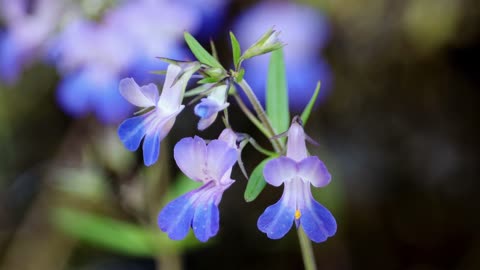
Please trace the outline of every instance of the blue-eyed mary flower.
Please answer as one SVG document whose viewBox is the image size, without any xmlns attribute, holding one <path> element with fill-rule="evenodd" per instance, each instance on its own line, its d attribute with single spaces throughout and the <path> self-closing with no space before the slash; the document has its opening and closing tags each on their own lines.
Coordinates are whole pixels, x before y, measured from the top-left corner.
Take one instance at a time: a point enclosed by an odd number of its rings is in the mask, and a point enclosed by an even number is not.
<svg viewBox="0 0 480 270">
<path fill-rule="evenodd" d="M 309 156 L 306 147 L 304 130 L 300 124 L 294 121 L 288 131 L 288 139 L 286 156 L 279 157 L 270 161 L 266 164 L 263 172 L 266 182 L 274 186 L 280 186 L 283 182 L 284 186 L 284 191 L 282 197 L 276 204 L 269 206 L 259 218 L 257 224 L 258 228 L 267 235 L 270 239 L 278 239 L 283 237 L 290 229 L 294 221 L 297 227 L 301 226 L 309 238 L 316 243 L 321 242 L 334 235 L 336 231 L 336 222 L 331 213 L 314 199 L 311 193 L 310 186 L 319 187 L 325 186 L 330 182 L 331 176 L 322 161 L 316 156 Z"/>
<path fill-rule="evenodd" d="M 161 95 L 159 96 L 157 88 L 155 84 L 149 84 L 140 87 L 132 78 L 125 78 L 120 83 L 120 92 L 124 98 L 135 106 L 147 108 L 152 107 L 154 108 L 145 114 L 127 119 L 119 126 L 118 133 L 121 140 L 127 149 L 131 151 L 137 151 L 143 138 L 143 156 L 145 165 L 149 166 L 153 164 L 157 161 L 159 154 L 161 140 L 168 134 L 174 123 L 177 115 L 183 110 L 184 106 L 182 103 L 184 92 L 189 79 L 200 66 L 198 62 L 182 63 L 182 67 L 171 63 L 167 68 L 166 77 Z"/>
<path fill-rule="evenodd" d="M 209 95 L 205 98 L 201 99 L 201 102 L 195 106 L 194 111 L 196 115 L 200 118 L 198 125 L 198 130 L 203 130 L 210 126 L 214 122 L 216 118 L 218 113 L 230 105 L 226 102 L 228 87 L 227 85 L 214 86 Z"/>
<path fill-rule="evenodd" d="M 192 180 L 204 183 L 201 187 L 187 193 L 167 204 L 160 213 L 158 219 L 158 224 L 161 230 L 167 233 L 170 238 L 174 240 L 179 240 L 184 238 L 188 233 L 191 226 L 195 235 L 200 241 L 205 242 L 211 237 L 217 234 L 219 227 L 219 211 L 218 206 L 221 200 L 223 193 L 234 181 L 230 178 L 232 167 L 236 162 L 238 157 L 238 149 L 236 145 L 236 134 L 230 129 L 225 129 L 221 134 L 218 139 L 214 140 L 207 144 L 204 140 L 196 136 L 193 138 L 185 138 L 181 140 L 175 145 L 174 152 L 174 158 L 180 170 Z"/>
</svg>

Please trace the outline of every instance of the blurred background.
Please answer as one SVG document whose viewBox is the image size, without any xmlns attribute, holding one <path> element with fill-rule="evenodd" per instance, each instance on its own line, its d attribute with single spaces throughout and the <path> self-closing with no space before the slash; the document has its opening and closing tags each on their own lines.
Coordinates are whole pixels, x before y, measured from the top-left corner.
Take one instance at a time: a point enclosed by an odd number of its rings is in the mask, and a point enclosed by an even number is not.
<svg viewBox="0 0 480 270">
<path fill-rule="evenodd" d="M 183 41 L 183 30 L 189 31 L 208 48 L 210 39 L 214 41 L 221 61 L 227 67 L 232 64 L 228 33 L 233 30 L 244 50 L 272 25 L 281 32 L 285 54 L 291 108 L 293 112 L 301 111 L 313 92 L 317 81 L 322 80 L 322 93 L 305 131 L 321 145 L 309 149 L 325 162 L 334 178 L 330 185 L 314 192 L 317 200 L 331 210 L 338 223 L 338 233 L 326 242 L 313 245 L 319 269 L 404 269 L 421 270 L 450 269 L 480 269 L 479 199 L 478 164 L 478 109 L 480 78 L 480 2 L 476 0 L 300 0 L 296 1 L 210 0 L 70 0 L 0 0 L 0 270 L 111 269 L 303 269 L 297 237 L 293 229 L 281 240 L 270 240 L 256 228 L 256 221 L 265 208 L 280 199 L 282 188 L 267 187 L 255 202 L 246 203 L 242 197 L 247 181 L 236 167 L 232 177 L 238 181 L 225 193 L 220 207 L 221 223 L 219 234 L 204 245 L 192 237 L 180 242 L 172 242 L 156 227 L 156 214 L 167 201 L 191 189 L 193 182 L 180 175 L 172 157 L 172 148 L 180 138 L 196 134 L 208 139 L 217 137 L 222 128 L 220 121 L 204 132 L 197 132 L 191 105 L 181 114 L 168 138 L 162 142 L 162 157 L 153 167 L 144 167 L 140 153 L 129 153 L 121 144 L 116 134 L 117 125 L 135 111 L 118 93 L 118 81 L 127 75 L 141 84 L 152 81 L 161 84 L 162 77 L 148 72 L 166 67 L 154 57 L 161 56 L 183 60 L 193 59 Z M 264 96 L 268 55 L 245 61 L 246 78 L 260 97 Z M 262 137 L 244 117 L 232 100 L 230 116 L 235 130 Z M 242 156 L 249 173 L 263 158 L 250 148 L 246 148 Z M 266 147 L 268 140 L 258 139 Z"/>
</svg>

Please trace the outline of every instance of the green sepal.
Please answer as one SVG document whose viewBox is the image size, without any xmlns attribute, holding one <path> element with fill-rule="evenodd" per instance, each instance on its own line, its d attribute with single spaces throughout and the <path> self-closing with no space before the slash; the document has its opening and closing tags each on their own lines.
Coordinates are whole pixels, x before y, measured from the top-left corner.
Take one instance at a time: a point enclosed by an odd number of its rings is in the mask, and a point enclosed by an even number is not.
<svg viewBox="0 0 480 270">
<path fill-rule="evenodd" d="M 215 83 L 219 81 L 219 80 L 220 79 L 211 77 L 208 77 L 204 78 L 196 82 L 199 84 Z"/>
<path fill-rule="evenodd" d="M 236 82 L 241 82 L 243 80 L 245 72 L 245 69 L 241 68 L 236 74 L 235 78 Z"/>
<path fill-rule="evenodd" d="M 184 32 L 184 37 L 187 44 L 190 49 L 197 59 L 202 63 L 211 67 L 214 67 L 223 69 L 223 66 L 207 51 L 203 48 L 200 44 L 190 33 L 186 32 Z"/>
<path fill-rule="evenodd" d="M 235 66 L 235 68 L 238 68 L 239 66 L 241 54 L 241 50 L 240 45 L 233 32 L 230 32 L 230 36 L 232 48 L 233 62 Z"/>
</svg>

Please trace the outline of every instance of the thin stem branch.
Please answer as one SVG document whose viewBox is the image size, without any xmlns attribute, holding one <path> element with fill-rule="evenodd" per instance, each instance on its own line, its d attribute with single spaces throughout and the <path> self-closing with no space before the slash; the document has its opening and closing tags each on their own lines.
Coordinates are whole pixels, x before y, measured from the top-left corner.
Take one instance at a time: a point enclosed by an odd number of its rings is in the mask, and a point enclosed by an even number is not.
<svg viewBox="0 0 480 270">
<path fill-rule="evenodd" d="M 275 135 L 275 131 L 267 115 L 260 102 L 247 82 L 244 79 L 238 83 L 240 87 L 244 92 L 252 105 L 257 114 L 257 116 L 260 120 L 265 128 L 268 132 L 269 139 Z M 272 145 L 276 152 L 281 153 L 283 148 L 281 142 L 277 139 L 272 140 Z"/>
<path fill-rule="evenodd" d="M 242 100 L 238 95 L 237 93 L 233 94 L 233 95 L 240 108 L 245 114 L 250 121 L 268 138 L 270 137 L 270 134 L 265 128 L 262 124 L 248 108 Z"/>
<path fill-rule="evenodd" d="M 311 242 L 303 230 L 304 229 L 300 226 L 297 230 L 299 240 L 304 264 L 304 269 L 307 270 L 317 270 Z"/>
<path fill-rule="evenodd" d="M 250 138 L 249 141 L 250 144 L 258 151 L 263 154 L 267 156 L 278 156 L 278 153 L 270 151 L 266 149 L 261 146 L 252 138 Z"/>
</svg>

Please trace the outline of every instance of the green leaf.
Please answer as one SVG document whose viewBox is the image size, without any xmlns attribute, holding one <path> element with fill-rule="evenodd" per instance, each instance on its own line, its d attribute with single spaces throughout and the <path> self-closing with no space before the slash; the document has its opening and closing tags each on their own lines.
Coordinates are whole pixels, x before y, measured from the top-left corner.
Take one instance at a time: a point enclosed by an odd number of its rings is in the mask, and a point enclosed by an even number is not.
<svg viewBox="0 0 480 270">
<path fill-rule="evenodd" d="M 263 175 L 263 171 L 266 164 L 269 161 L 274 158 L 268 158 L 264 160 L 263 160 L 252 172 L 248 181 L 246 189 L 244 194 L 244 198 L 246 202 L 251 202 L 255 200 L 262 191 L 266 185 L 266 182 Z"/>
<path fill-rule="evenodd" d="M 266 111 L 269 118 L 270 119 L 276 134 L 282 133 L 288 129 L 290 122 L 290 118 L 288 102 L 288 95 L 285 66 L 283 54 L 283 50 L 279 49 L 271 53 L 271 56 L 269 66 L 267 82 L 266 99 Z M 281 138 L 282 142 L 285 143 L 285 138 Z"/>
<path fill-rule="evenodd" d="M 234 34 L 231 32 L 230 31 L 230 36 L 232 48 L 233 59 L 235 67 L 238 68 L 239 63 L 241 55 L 241 50 L 240 45 Z"/>
<path fill-rule="evenodd" d="M 320 80 L 317 84 L 316 88 L 309 102 L 305 108 L 304 109 L 301 115 L 301 119 L 303 123 L 303 125 L 306 125 L 312 109 L 317 98 L 320 90 L 321 84 Z"/>
<path fill-rule="evenodd" d="M 219 79 L 210 77 L 205 77 L 207 78 L 204 78 L 196 82 L 199 84 L 215 83 L 219 81 Z"/>
<path fill-rule="evenodd" d="M 197 59 L 202 63 L 212 67 L 222 68 L 223 69 L 222 65 L 207 51 L 203 48 L 200 44 L 192 35 L 185 31 L 184 36 L 185 40 L 190 49 Z"/>
<path fill-rule="evenodd" d="M 184 249 L 191 248 L 199 245 L 198 241 L 193 240 L 194 236 L 190 234 L 187 238 L 181 241 L 176 241 L 170 240 L 166 234 L 162 233 L 156 228 L 144 227 L 96 214 L 90 213 L 76 209 L 64 207 L 58 207 L 53 210 L 52 220 L 55 225 L 64 232 L 83 241 L 114 251 L 129 255 L 138 256 L 155 256 L 159 254 L 166 254 L 180 251 Z"/>
</svg>

